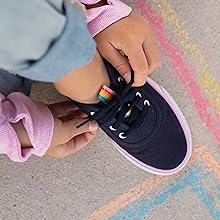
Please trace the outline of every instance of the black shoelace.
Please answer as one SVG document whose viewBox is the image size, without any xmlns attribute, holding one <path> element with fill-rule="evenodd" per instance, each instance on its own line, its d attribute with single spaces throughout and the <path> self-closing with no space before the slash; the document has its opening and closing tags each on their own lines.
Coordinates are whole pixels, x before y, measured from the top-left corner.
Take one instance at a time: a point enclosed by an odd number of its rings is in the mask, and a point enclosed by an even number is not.
<svg viewBox="0 0 220 220">
<path fill-rule="evenodd" d="M 110 130 L 114 131 L 118 130 L 120 126 L 124 123 L 126 126 L 127 124 L 127 129 L 120 133 L 119 136 L 121 139 L 125 139 L 129 134 L 129 133 L 133 131 L 141 126 L 144 120 L 143 119 L 143 115 L 146 115 L 150 104 L 148 100 L 142 100 L 142 95 L 138 92 L 135 94 L 130 95 L 131 88 L 134 81 L 134 72 L 132 72 L 131 75 L 131 79 L 129 83 L 123 88 L 122 84 L 119 80 L 120 86 L 119 91 L 117 96 L 110 103 L 106 105 L 103 104 L 103 105 L 100 109 L 95 112 L 90 112 L 89 116 L 88 114 L 88 119 L 79 125 L 78 124 L 77 128 L 83 125 L 89 121 L 93 121 L 94 120 L 98 121 L 100 125 L 107 123 L 110 120 L 115 117 L 116 121 L 113 125 L 109 126 Z M 142 107 L 143 105 L 143 109 L 138 108 L 137 105 L 141 102 L 143 102 Z M 125 115 L 131 108 L 131 115 L 127 117 L 125 117 Z"/>
</svg>

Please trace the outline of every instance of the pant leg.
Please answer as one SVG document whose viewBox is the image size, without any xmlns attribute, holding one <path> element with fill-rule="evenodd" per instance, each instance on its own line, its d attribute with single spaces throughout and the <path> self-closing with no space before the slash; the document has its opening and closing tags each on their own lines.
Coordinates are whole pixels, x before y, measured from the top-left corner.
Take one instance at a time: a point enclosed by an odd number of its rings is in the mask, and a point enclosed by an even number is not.
<svg viewBox="0 0 220 220">
<path fill-rule="evenodd" d="M 50 82 L 54 82 L 61 78 L 66 74 L 87 64 L 92 60 L 96 50 L 96 45 L 89 32 L 87 26 L 87 22 L 85 14 L 79 8 L 79 4 L 71 4 L 70 1 L 56 0 L 38 1 L 40 0 L 23 0 L 18 3 L 13 0 L 8 0 L 6 1 L 0 0 L 0 19 L 1 23 L 0 28 L 1 37 L 0 46 L 0 65 L 6 69 L 12 70 L 22 77 L 37 81 Z M 58 10 L 56 6 L 57 4 L 60 9 L 63 8 L 63 10 Z M 33 19 L 28 19 L 33 16 Z"/>
<path fill-rule="evenodd" d="M 16 74 L 0 68 L 0 93 L 6 96 L 11 93 L 14 92 L 20 92 L 28 96 L 30 93 L 32 81 L 28 79 L 22 77 Z"/>
</svg>

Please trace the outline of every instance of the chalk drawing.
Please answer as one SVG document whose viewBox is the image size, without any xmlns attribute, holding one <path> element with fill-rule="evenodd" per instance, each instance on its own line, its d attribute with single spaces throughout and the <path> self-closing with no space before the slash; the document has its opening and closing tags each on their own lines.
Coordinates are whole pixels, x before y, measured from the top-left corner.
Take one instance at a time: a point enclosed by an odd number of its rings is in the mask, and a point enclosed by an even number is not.
<svg viewBox="0 0 220 220">
<path fill-rule="evenodd" d="M 198 69 L 197 74 L 199 75 L 200 81 L 201 84 L 210 98 L 213 103 L 213 106 L 216 107 L 218 112 L 220 112 L 220 88 L 212 73 L 208 70 L 208 65 L 206 60 L 197 46 L 190 38 L 190 34 L 189 33 L 182 23 L 180 19 L 173 8 L 167 1 L 168 0 L 154 0 L 157 10 L 160 14 L 162 18 L 165 23 L 170 25 L 171 29 L 180 40 L 180 46 L 186 50 L 190 56 L 191 61 L 193 61 L 193 63 L 197 68 Z M 147 3 L 147 1 L 144 2 Z"/>
<path fill-rule="evenodd" d="M 167 60 L 173 70 L 174 70 L 184 86 L 196 109 L 200 117 L 204 122 L 204 123 L 209 130 L 217 140 L 220 140 L 220 115 L 214 112 L 210 111 L 211 104 L 207 98 L 202 96 L 202 90 L 193 76 L 195 75 L 192 70 L 186 62 L 186 60 L 181 49 L 174 45 L 171 39 L 167 37 L 164 31 L 164 23 L 162 17 L 157 15 L 154 9 L 150 5 L 147 1 L 141 0 L 135 0 L 135 2 L 138 7 L 140 12 L 143 16 L 147 17 L 152 27 L 155 31 L 158 41 L 161 47 L 165 52 L 169 59 Z"/>
<path fill-rule="evenodd" d="M 185 179 L 185 186 L 193 186 L 194 191 L 197 195 L 203 205 L 208 209 L 211 216 L 216 215 L 218 218 L 220 209 L 209 208 L 213 206 L 213 200 L 210 201 L 205 199 L 207 194 L 207 189 L 201 190 L 206 186 L 202 185 L 200 192 L 196 187 L 196 181 L 206 180 L 210 177 L 214 178 L 218 184 L 214 187 L 212 191 L 216 191 L 216 196 L 215 200 L 219 200 L 220 188 L 220 165 L 207 150 L 204 146 L 195 146 L 192 156 L 187 167 L 188 168 L 192 166 L 186 177 L 178 179 L 175 175 L 169 177 L 151 176 L 144 181 L 144 182 L 137 185 L 132 188 L 127 192 L 119 196 L 95 211 L 85 218 L 83 220 L 97 220 L 106 219 L 111 216 L 116 216 L 121 212 L 118 210 L 125 210 L 131 204 L 137 204 L 134 202 L 138 202 L 143 200 L 147 202 L 144 196 L 153 191 L 162 185 L 168 183 L 166 182 L 172 183 L 169 187 L 175 186 L 175 184 L 178 185 L 177 182 L 181 182 Z M 161 204 L 161 201 L 165 201 L 167 199 L 165 191 L 159 197 L 155 198 L 154 203 L 158 205 Z M 200 167 L 204 168 L 199 170 L 204 172 L 199 172 L 198 168 L 194 168 L 193 166 L 197 166 L 196 163 L 201 163 Z M 149 200 L 146 207 L 145 207 L 143 212 L 147 213 L 150 206 Z M 170 191 L 175 192 L 175 190 L 180 191 L 176 186 Z M 196 173 L 203 173 L 200 175 Z M 133 211 L 131 209 L 130 213 Z M 138 204 L 141 205 L 142 203 Z"/>
<path fill-rule="evenodd" d="M 212 197 L 216 195 L 210 195 L 210 192 L 207 191 L 203 183 L 204 181 L 210 179 L 212 174 L 210 172 L 202 171 L 203 168 L 195 166 L 188 170 L 186 177 L 184 178 L 175 179 L 175 183 L 170 183 L 161 194 L 152 199 L 147 199 L 147 195 L 132 203 L 122 209 L 119 209 L 115 215 L 106 219 L 111 220 L 118 220 L 122 219 L 135 220 L 141 220 L 154 208 L 161 205 L 174 195 L 179 192 L 187 188 L 191 189 L 193 193 L 195 193 L 199 198 L 203 206 L 208 209 L 209 214 L 216 220 L 220 219 L 220 209 L 215 209 L 215 201 Z M 215 199 L 218 200 L 220 203 L 220 199 Z M 220 193 L 220 191 L 217 192 Z"/>
</svg>

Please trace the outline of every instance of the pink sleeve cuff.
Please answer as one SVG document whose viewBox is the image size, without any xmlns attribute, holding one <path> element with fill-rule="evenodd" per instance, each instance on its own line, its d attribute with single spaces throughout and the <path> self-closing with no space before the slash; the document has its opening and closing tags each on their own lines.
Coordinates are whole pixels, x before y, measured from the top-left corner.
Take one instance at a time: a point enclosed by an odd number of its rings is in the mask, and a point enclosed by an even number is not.
<svg viewBox="0 0 220 220">
<path fill-rule="evenodd" d="M 90 32 L 93 37 L 106 28 L 117 21 L 127 16 L 131 13 L 132 10 L 133 9 L 122 2 L 117 0 L 108 0 L 108 5 L 103 6 L 95 8 L 90 9 L 86 10 L 87 16 L 88 27 Z M 100 1 L 82 0 L 80 1 L 84 4 L 94 4 Z"/>
<path fill-rule="evenodd" d="M 43 156 L 47 150 L 50 145 L 52 139 L 54 124 L 54 120 L 52 115 L 47 106 L 39 102 L 33 101 L 21 93 L 16 92 L 11 94 L 6 97 L 0 94 L 0 153 L 7 154 L 10 159 L 17 162 L 21 162 L 25 161 L 33 154 L 37 156 Z M 22 121 L 30 140 L 32 144 L 32 148 L 22 149 L 18 137 L 11 124 L 19 122 L 17 121 Z"/>
</svg>

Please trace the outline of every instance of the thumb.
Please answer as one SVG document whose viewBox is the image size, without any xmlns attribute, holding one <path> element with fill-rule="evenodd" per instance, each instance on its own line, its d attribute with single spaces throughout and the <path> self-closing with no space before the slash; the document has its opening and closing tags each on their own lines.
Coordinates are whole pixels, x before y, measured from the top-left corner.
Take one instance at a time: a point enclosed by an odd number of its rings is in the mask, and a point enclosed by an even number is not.
<svg viewBox="0 0 220 220">
<path fill-rule="evenodd" d="M 72 138 L 78 135 L 88 132 L 93 132 L 97 131 L 99 126 L 97 122 L 95 121 L 89 121 L 81 126 L 77 128 L 77 126 L 84 122 L 86 120 L 82 118 L 78 119 L 74 119 L 68 122 L 66 123 L 68 123 L 68 127 L 72 128 L 71 129 L 72 137 L 70 138 Z"/>
<path fill-rule="evenodd" d="M 75 128 L 86 120 L 82 118 L 73 119 L 68 121 L 63 122 L 60 120 L 55 118 L 54 125 L 54 132 L 52 141 L 51 146 L 55 146 L 60 145 L 66 143 L 75 137 L 80 135 L 88 133 L 95 134 L 98 129 L 98 123 L 94 121 L 90 121 L 86 123 L 78 128 Z"/>
<path fill-rule="evenodd" d="M 99 52 L 101 53 L 101 55 L 112 64 L 126 81 L 129 82 L 130 80 L 130 76 L 131 68 L 127 58 L 120 53 L 117 49 L 110 44 L 106 44 L 104 50 Z"/>
</svg>

